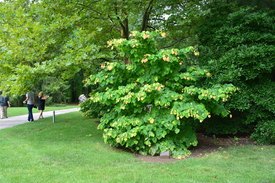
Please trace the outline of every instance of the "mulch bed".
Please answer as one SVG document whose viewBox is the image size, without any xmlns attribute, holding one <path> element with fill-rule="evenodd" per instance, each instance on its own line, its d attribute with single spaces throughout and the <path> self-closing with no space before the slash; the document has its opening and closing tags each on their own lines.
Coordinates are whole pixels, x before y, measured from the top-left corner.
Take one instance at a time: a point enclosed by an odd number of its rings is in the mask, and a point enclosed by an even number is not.
<svg viewBox="0 0 275 183">
<path fill-rule="evenodd" d="M 206 156 L 211 153 L 228 147 L 235 146 L 245 145 L 254 144 L 253 140 L 252 142 L 248 137 L 212 137 L 206 136 L 202 134 L 198 134 L 198 146 L 195 147 L 191 149 L 190 150 L 192 154 L 187 158 L 194 158 Z M 179 160 L 171 158 L 168 156 L 143 156 L 138 154 L 134 155 L 139 159 L 146 162 L 147 162 L 167 163 L 172 162 L 179 161 Z"/>
</svg>

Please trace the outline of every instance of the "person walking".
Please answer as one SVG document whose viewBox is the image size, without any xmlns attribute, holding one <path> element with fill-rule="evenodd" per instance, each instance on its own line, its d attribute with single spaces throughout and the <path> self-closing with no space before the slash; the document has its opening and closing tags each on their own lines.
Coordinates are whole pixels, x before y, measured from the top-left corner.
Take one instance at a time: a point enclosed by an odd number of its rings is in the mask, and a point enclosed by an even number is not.
<svg viewBox="0 0 275 183">
<path fill-rule="evenodd" d="M 43 119 L 44 117 L 43 116 L 43 112 L 45 109 L 45 103 L 46 99 L 50 96 L 45 96 L 43 92 L 41 92 L 43 91 L 39 92 L 38 97 L 38 110 L 40 111 L 39 118 L 39 119 Z"/>
<path fill-rule="evenodd" d="M 12 106 L 10 104 L 9 98 L 10 97 L 6 96 L 4 98 L 4 109 L 3 107 L 4 113 L 4 118 L 8 118 L 7 111 L 8 107 Z"/>
<path fill-rule="evenodd" d="M 33 114 L 32 110 L 34 106 L 34 101 L 35 103 L 34 98 L 34 94 L 31 90 L 30 92 L 26 93 L 26 99 L 22 102 L 27 104 L 28 112 L 28 120 L 29 122 L 34 121 Z"/>
<path fill-rule="evenodd" d="M 5 98 L 6 97 L 2 96 L 2 91 L 0 91 L 0 118 L 3 119 L 5 118 L 4 110 L 5 102 Z"/>
</svg>

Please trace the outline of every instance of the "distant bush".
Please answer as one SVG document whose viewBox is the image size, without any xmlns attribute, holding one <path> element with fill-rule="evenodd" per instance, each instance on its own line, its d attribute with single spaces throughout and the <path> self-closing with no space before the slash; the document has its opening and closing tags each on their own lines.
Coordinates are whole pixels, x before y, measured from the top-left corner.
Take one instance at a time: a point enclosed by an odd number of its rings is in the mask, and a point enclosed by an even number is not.
<svg viewBox="0 0 275 183">
<path fill-rule="evenodd" d="M 9 96 L 10 102 L 12 107 L 20 107 L 24 105 L 23 102 L 24 99 L 25 101 L 25 96 Z"/>
<path fill-rule="evenodd" d="M 254 140 L 260 144 L 275 144 L 275 120 L 271 120 L 263 123 L 259 123 L 256 127 L 255 131 L 253 132 L 252 137 Z"/>
<path fill-rule="evenodd" d="M 102 105 L 98 103 L 95 103 L 91 100 L 89 99 L 84 102 L 80 104 L 80 110 L 84 115 L 84 116 L 92 118 L 101 118 L 106 110 L 108 109 Z"/>
</svg>

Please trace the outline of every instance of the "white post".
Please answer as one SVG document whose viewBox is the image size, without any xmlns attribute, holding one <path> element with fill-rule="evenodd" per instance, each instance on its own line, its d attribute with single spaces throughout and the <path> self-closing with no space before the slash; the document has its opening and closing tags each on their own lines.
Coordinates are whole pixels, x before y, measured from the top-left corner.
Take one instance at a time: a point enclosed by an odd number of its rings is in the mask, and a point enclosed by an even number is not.
<svg viewBox="0 0 275 183">
<path fill-rule="evenodd" d="M 55 111 L 53 111 L 53 123 L 55 123 Z"/>
</svg>

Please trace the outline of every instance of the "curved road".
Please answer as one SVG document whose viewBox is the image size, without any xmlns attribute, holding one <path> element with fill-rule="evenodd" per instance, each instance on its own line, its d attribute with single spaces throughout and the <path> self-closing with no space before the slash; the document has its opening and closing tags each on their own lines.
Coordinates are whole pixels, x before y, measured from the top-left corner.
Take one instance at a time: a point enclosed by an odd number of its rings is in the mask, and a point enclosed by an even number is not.
<svg viewBox="0 0 275 183">
<path fill-rule="evenodd" d="M 17 125 L 22 124 L 27 122 L 27 119 L 28 115 L 26 114 L 27 115 L 23 115 L 12 117 L 11 117 L 4 119 L 0 119 L 0 130 L 5 128 L 9 128 Z M 74 108 L 70 109 L 58 110 L 55 111 L 55 115 L 58 115 L 73 112 L 79 111 L 79 108 Z M 53 111 L 49 111 L 47 112 L 43 112 L 44 119 L 45 118 L 52 117 L 53 115 Z M 38 120 L 39 113 L 34 113 L 34 115 L 35 122 L 37 118 Z"/>
</svg>

